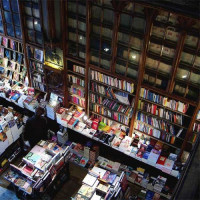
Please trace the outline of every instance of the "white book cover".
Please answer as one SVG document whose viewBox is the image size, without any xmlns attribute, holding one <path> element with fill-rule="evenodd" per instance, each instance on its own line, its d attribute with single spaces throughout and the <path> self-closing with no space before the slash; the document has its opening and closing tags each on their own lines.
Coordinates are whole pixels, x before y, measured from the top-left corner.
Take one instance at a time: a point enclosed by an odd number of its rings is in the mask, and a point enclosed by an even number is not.
<svg viewBox="0 0 200 200">
<path fill-rule="evenodd" d="M 98 177 L 99 175 L 101 179 L 102 178 L 106 171 L 106 170 L 103 169 L 98 167 L 94 166 L 91 170 L 90 172 L 96 176 Z"/>
<path fill-rule="evenodd" d="M 95 177 L 89 174 L 87 174 L 83 180 L 82 183 L 86 184 L 92 187 L 96 181 L 97 179 L 97 177 Z"/>
</svg>

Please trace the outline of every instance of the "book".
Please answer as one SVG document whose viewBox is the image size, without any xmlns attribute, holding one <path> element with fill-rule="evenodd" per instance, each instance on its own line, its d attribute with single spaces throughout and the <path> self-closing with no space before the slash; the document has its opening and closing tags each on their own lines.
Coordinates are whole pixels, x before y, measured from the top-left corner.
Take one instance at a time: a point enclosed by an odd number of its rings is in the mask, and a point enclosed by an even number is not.
<svg viewBox="0 0 200 200">
<path fill-rule="evenodd" d="M 82 183 L 85 184 L 86 184 L 92 187 L 97 180 L 97 177 L 93 176 L 89 174 L 87 174 L 83 180 Z"/>
</svg>

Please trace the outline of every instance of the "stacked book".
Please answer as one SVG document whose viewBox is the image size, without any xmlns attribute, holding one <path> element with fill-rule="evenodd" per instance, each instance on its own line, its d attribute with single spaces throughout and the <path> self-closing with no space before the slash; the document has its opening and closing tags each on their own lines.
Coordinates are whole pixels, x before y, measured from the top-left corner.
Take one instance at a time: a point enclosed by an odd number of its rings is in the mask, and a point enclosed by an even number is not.
<svg viewBox="0 0 200 200">
<path fill-rule="evenodd" d="M 47 117 L 48 117 L 53 120 L 57 119 L 56 118 L 56 112 L 58 109 L 60 105 L 59 102 L 55 102 L 51 101 L 53 102 L 50 101 L 46 106 Z"/>
</svg>

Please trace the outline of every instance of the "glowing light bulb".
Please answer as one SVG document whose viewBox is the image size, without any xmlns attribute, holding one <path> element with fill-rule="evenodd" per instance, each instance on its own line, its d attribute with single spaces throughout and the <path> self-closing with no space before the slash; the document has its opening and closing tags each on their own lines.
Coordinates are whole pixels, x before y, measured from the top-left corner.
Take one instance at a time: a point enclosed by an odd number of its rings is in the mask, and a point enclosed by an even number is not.
<svg viewBox="0 0 200 200">
<path fill-rule="evenodd" d="M 109 51 L 109 48 L 104 48 L 104 51 L 107 52 Z"/>
<path fill-rule="evenodd" d="M 132 55 L 132 59 L 136 59 L 136 55 L 134 55 L 136 54 Z"/>
<path fill-rule="evenodd" d="M 182 78 L 186 78 L 187 76 L 188 75 L 183 75 Z"/>
</svg>

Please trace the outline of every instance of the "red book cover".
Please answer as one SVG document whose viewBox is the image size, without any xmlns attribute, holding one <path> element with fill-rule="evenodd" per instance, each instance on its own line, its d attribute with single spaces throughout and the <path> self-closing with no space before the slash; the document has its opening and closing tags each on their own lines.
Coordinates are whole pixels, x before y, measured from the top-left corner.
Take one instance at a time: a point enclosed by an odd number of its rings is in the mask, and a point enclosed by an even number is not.
<svg viewBox="0 0 200 200">
<path fill-rule="evenodd" d="M 91 128 L 95 129 L 96 131 L 98 129 L 99 119 L 94 119 L 92 123 Z"/>
<path fill-rule="evenodd" d="M 164 156 L 160 156 L 158 159 L 157 164 L 164 165 L 167 158 Z"/>
</svg>

